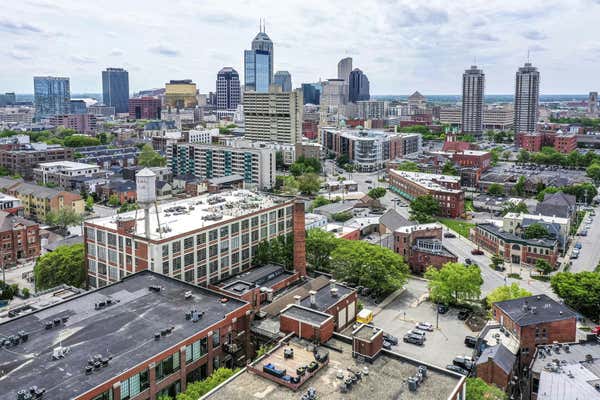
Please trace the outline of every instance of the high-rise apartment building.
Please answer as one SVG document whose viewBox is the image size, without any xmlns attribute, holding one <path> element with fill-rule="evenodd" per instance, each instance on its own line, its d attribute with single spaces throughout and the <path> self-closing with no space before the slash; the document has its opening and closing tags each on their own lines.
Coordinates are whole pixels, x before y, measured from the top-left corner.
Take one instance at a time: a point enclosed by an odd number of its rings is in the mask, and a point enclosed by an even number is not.
<svg viewBox="0 0 600 400">
<path fill-rule="evenodd" d="M 39 77 L 34 77 L 34 100 L 37 120 L 55 115 L 64 115 L 70 113 L 70 87 L 69 78 L 63 77 L 55 77 L 49 76 Z"/>
<path fill-rule="evenodd" d="M 216 84 L 217 104 L 217 110 L 235 110 L 240 102 L 240 85 L 239 76 L 236 70 L 230 67 L 224 67 L 218 72 Z"/>
<path fill-rule="evenodd" d="M 359 69 L 355 68 L 349 75 L 349 96 L 348 98 L 350 102 L 355 103 L 358 101 L 365 101 L 370 99 L 369 88 L 369 81 L 366 75 Z"/>
<path fill-rule="evenodd" d="M 483 132 L 483 116 L 485 81 L 485 75 L 482 70 L 473 65 L 470 69 L 465 70 L 463 75 L 462 98 L 462 132 L 477 136 L 481 136 Z"/>
<path fill-rule="evenodd" d="M 525 65 L 519 68 L 516 74 L 515 96 L 514 103 L 514 129 L 515 133 L 524 132 L 534 132 L 536 129 L 536 125 L 538 117 L 539 95 L 539 84 L 540 76 L 538 70 L 529 63 L 525 63 Z"/>
<path fill-rule="evenodd" d="M 108 68 L 104 71 L 102 71 L 103 103 L 110 106 L 114 106 L 116 113 L 128 113 L 129 85 L 129 80 L 128 71 L 122 68 Z"/>
<path fill-rule="evenodd" d="M 273 81 L 273 43 L 262 27 L 252 42 L 251 46 L 251 50 L 244 50 L 244 77 L 245 91 L 255 91 L 265 93 L 269 91 L 269 86 Z"/>
<path fill-rule="evenodd" d="M 303 94 L 303 104 L 309 104 L 320 105 L 320 98 L 322 90 L 322 86 L 320 82 L 318 83 L 303 83 L 301 86 Z"/>
<path fill-rule="evenodd" d="M 87 108 L 86 103 L 84 100 L 78 99 L 72 99 L 70 102 L 70 113 L 73 114 L 86 114 L 87 112 Z"/>
<path fill-rule="evenodd" d="M 320 104 L 322 111 L 329 107 L 339 107 L 348 103 L 348 95 L 346 89 L 347 85 L 343 79 L 329 79 L 322 83 L 322 90 L 320 98 Z"/>
<path fill-rule="evenodd" d="M 277 71 L 274 76 L 274 81 L 272 82 L 276 85 L 280 86 L 283 92 L 289 92 L 292 90 L 292 86 L 291 75 L 288 71 Z"/>
<path fill-rule="evenodd" d="M 179 109 L 188 108 L 195 108 L 197 104 L 197 91 L 196 84 L 190 79 L 186 79 L 184 80 L 172 80 L 168 83 L 165 84 L 165 105 L 169 108 Z"/>
<path fill-rule="evenodd" d="M 357 101 L 358 118 L 366 120 L 369 119 L 383 119 L 386 117 L 385 108 L 385 102 L 381 100 L 368 100 L 364 101 Z"/>
<path fill-rule="evenodd" d="M 302 135 L 303 103 L 301 89 L 286 93 L 280 92 L 263 93 L 255 92 L 245 92 L 243 98 L 243 105 L 245 121 L 245 135 L 246 139 L 272 142 L 294 144 L 301 141 Z"/>
<path fill-rule="evenodd" d="M 589 93 L 588 102 L 588 113 L 590 117 L 594 118 L 598 116 L 598 92 L 591 92 Z"/>
</svg>

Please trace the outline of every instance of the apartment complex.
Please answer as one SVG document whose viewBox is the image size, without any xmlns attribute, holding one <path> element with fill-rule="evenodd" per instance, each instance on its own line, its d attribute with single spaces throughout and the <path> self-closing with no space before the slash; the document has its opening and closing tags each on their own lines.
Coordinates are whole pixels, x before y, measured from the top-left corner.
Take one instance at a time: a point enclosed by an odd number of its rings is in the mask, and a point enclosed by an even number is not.
<svg viewBox="0 0 600 400">
<path fill-rule="evenodd" d="M 63 147 L 59 145 L 48 145 L 44 143 L 34 143 L 30 144 L 19 144 L 8 146 L 4 148 L 0 148 L 0 166 L 6 168 L 13 174 L 19 175 L 27 179 L 33 179 L 33 169 L 39 164 L 44 162 L 57 161 L 72 160 L 73 156 L 73 149 Z"/>
<path fill-rule="evenodd" d="M 0 107 L 0 123 L 9 123 L 20 124 L 18 123 L 28 124 L 32 123 L 34 118 L 34 109 L 30 107 Z"/>
<path fill-rule="evenodd" d="M 388 169 L 388 177 L 389 189 L 403 197 L 411 201 L 420 196 L 431 195 L 440 204 L 440 214 L 447 217 L 456 218 L 464 213 L 464 192 L 461 188 L 460 177 L 445 175 L 393 170 L 394 169 Z"/>
<path fill-rule="evenodd" d="M 458 257 L 444 247 L 442 242 L 443 232 L 443 228 L 441 224 L 437 223 L 430 224 L 410 225 L 400 227 L 393 232 L 394 238 L 394 251 L 402 256 L 407 262 L 414 273 L 424 273 L 428 267 L 432 266 L 436 268 L 440 268 L 448 262 L 457 262 Z"/>
<path fill-rule="evenodd" d="M 0 262 L 3 267 L 14 264 L 19 260 L 37 258 L 41 253 L 41 241 L 39 233 L 40 228 L 38 223 L 11 214 L 5 211 L 0 211 Z"/>
<path fill-rule="evenodd" d="M 69 78 L 63 77 L 41 76 L 34 77 L 34 93 L 35 115 L 36 119 L 40 119 L 47 118 L 54 115 L 65 115 L 70 113 L 70 87 Z"/>
<path fill-rule="evenodd" d="M 531 63 L 525 63 L 525 66 L 519 68 L 516 74 L 515 89 L 514 112 L 514 131 L 518 133 L 521 132 L 535 132 L 536 126 L 539 114 L 539 93 L 540 75 L 536 67 L 533 67 Z"/>
<path fill-rule="evenodd" d="M 97 130 L 97 120 L 95 115 L 91 114 L 70 114 L 66 115 L 57 115 L 49 117 L 49 123 L 54 126 L 62 126 L 68 129 L 72 129 L 82 134 L 95 134 Z"/>
<path fill-rule="evenodd" d="M 155 120 L 161 118 L 161 113 L 162 107 L 160 99 L 155 97 L 145 96 L 147 97 L 132 98 L 128 100 L 128 106 L 129 118 L 136 119 L 144 119 Z"/>
<path fill-rule="evenodd" d="M 198 143 L 172 143 L 167 152 L 168 165 L 172 170 L 174 175 L 191 175 L 201 178 L 209 179 L 234 175 L 239 175 L 243 177 L 245 183 L 261 190 L 272 188 L 275 182 L 276 170 L 276 152 L 273 148 L 245 147 L 227 147 L 215 145 Z"/>
<path fill-rule="evenodd" d="M 88 164 L 70 161 L 57 161 L 59 162 L 40 163 L 38 167 L 33 170 L 33 174 L 34 180 L 40 184 L 53 184 L 61 187 L 62 188 L 69 189 L 73 188 L 73 180 L 77 178 L 88 177 L 106 177 L 106 172 L 102 171 L 100 167 L 95 164 Z"/>
<path fill-rule="evenodd" d="M 479 136 L 483 133 L 483 129 L 484 91 L 485 87 L 485 75 L 482 70 L 473 65 L 463 73 L 462 98 L 462 132 Z"/>
<path fill-rule="evenodd" d="M 246 190 L 236 190 L 213 195 L 204 195 L 180 201 L 165 203 L 150 209 L 147 218 L 140 220 L 135 211 L 104 218 L 93 219 L 85 221 L 86 262 L 90 287 L 102 287 L 132 273 L 147 269 L 183 280 L 188 283 L 202 285 L 211 284 L 248 269 L 260 242 L 291 233 L 294 219 L 304 227 L 304 209 L 294 212 L 294 202 L 259 194 Z"/>
<path fill-rule="evenodd" d="M 483 130 L 511 130 L 514 122 L 514 112 L 512 107 L 496 107 L 491 106 L 483 108 Z M 444 107 L 440 109 L 440 123 L 450 125 L 457 128 L 462 129 L 462 109 L 458 107 Z"/>
<path fill-rule="evenodd" d="M 357 101 L 356 103 L 358 110 L 358 118 L 366 120 L 369 119 L 383 119 L 386 117 L 385 102 L 380 100 L 365 100 L 363 101 Z"/>
<path fill-rule="evenodd" d="M 245 364 L 249 356 L 248 314 L 251 305 L 238 299 L 149 271 L 145 271 L 127 277 L 117 283 L 92 291 L 74 295 L 61 302 L 10 320 L 0 325 L 0 334 L 5 338 L 11 338 L 11 350 L 0 352 L 0 362 L 4 367 L 3 389 L 0 393 L 0 400 L 13 400 L 20 397 L 19 393 L 33 394 L 38 398 L 61 400 L 155 399 L 167 395 L 173 397 L 185 390 L 188 384 L 209 377 L 219 366 L 232 368 Z M 30 354 L 43 354 L 47 355 L 31 358 Z"/>
<path fill-rule="evenodd" d="M 422 150 L 422 138 L 420 134 L 400 133 L 396 133 L 373 130 L 357 130 L 330 128 L 323 128 L 321 132 L 321 143 L 324 149 L 338 156 L 346 156 L 350 162 L 354 163 L 359 170 L 364 171 L 373 171 L 383 168 L 387 162 L 396 158 L 401 158 L 407 155 L 417 153 Z"/>
<path fill-rule="evenodd" d="M 293 144 L 301 141 L 302 137 L 303 103 L 301 90 L 298 89 L 290 92 L 271 92 L 267 93 L 251 92 L 245 92 L 243 98 L 243 103 L 245 123 L 245 137 L 252 140 Z"/>
</svg>

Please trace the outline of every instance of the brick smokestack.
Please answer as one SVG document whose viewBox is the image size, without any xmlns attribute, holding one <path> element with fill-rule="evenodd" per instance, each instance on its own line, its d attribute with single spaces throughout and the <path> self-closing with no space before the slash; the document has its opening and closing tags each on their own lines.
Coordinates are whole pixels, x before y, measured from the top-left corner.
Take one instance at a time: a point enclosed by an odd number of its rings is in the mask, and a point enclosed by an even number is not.
<svg viewBox="0 0 600 400">
<path fill-rule="evenodd" d="M 293 256 L 294 270 L 299 273 L 300 277 L 304 277 L 307 276 L 306 267 L 305 228 L 305 210 L 304 201 L 296 200 L 294 204 L 293 219 Z"/>
</svg>

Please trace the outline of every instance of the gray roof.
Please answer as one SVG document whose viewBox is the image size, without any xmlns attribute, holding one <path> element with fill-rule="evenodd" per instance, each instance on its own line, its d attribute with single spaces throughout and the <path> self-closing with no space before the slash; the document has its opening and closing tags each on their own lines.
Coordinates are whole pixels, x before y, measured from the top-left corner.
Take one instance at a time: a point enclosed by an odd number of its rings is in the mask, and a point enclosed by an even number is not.
<svg viewBox="0 0 600 400">
<path fill-rule="evenodd" d="M 554 216 L 564 218 L 569 218 L 575 210 L 576 197 L 574 195 L 566 194 L 562 192 L 556 192 L 558 193 L 546 194 L 543 201 L 537 205 L 536 213 L 548 216 Z"/>
<path fill-rule="evenodd" d="M 402 216 L 396 211 L 391 209 L 386 212 L 380 217 L 380 223 L 386 226 L 389 230 L 394 231 L 400 227 L 405 226 L 412 225 L 413 223 Z"/>
<path fill-rule="evenodd" d="M 213 178 L 208 179 L 208 183 L 217 185 L 221 184 L 224 184 L 232 182 L 236 182 L 239 181 L 244 180 L 244 177 L 240 175 L 236 174 L 232 175 Z"/>
<path fill-rule="evenodd" d="M 544 239 L 525 239 L 518 236 L 509 232 L 505 231 L 493 224 L 489 223 L 483 223 L 481 224 L 477 224 L 477 228 L 481 228 L 509 243 L 517 243 L 525 245 L 536 246 L 540 246 L 550 248 L 554 248 L 558 242 L 556 240 Z"/>
<path fill-rule="evenodd" d="M 509 300 L 494 303 L 494 305 L 500 309 L 517 324 L 521 326 L 531 325 L 535 324 L 576 318 L 576 313 L 567 306 L 552 299 L 544 294 L 532 296 Z"/>
<path fill-rule="evenodd" d="M 490 359 L 504 371 L 509 375 L 512 371 L 517 357 L 506 348 L 503 344 L 499 344 L 494 346 L 488 347 L 484 349 L 477 361 L 477 365 L 485 363 Z"/>
<path fill-rule="evenodd" d="M 329 215 L 352 210 L 357 201 L 348 201 L 344 202 L 339 202 L 327 204 L 316 208 L 312 212 L 323 215 Z"/>
<path fill-rule="evenodd" d="M 41 197 L 51 199 L 59 194 L 60 190 L 37 185 L 38 184 L 26 183 L 21 183 L 17 188 L 16 186 L 15 191 L 21 195 L 32 195 L 36 197 Z"/>
<path fill-rule="evenodd" d="M 49 251 L 54 251 L 57 247 L 64 246 L 68 246 L 76 244 L 83 243 L 83 236 L 79 235 L 75 236 L 70 236 L 60 240 L 56 241 L 45 246 L 45 249 Z"/>
</svg>

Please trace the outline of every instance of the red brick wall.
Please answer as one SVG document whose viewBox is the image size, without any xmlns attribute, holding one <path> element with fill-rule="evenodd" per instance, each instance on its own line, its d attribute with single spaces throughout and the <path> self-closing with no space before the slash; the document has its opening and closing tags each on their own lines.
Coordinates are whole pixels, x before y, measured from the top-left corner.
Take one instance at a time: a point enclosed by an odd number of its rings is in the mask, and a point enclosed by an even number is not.
<svg viewBox="0 0 600 400">
<path fill-rule="evenodd" d="M 505 391 L 508 385 L 510 378 L 510 374 L 506 374 L 502 368 L 501 368 L 491 360 L 486 361 L 488 362 L 482 363 L 477 365 L 477 377 L 482 379 L 489 384 L 493 384 Z"/>
<path fill-rule="evenodd" d="M 523 132 L 521 132 L 516 135 L 516 142 L 517 146 L 531 152 L 538 152 L 541 150 L 543 137 L 539 134 L 534 134 Z"/>
<path fill-rule="evenodd" d="M 354 291 L 347 296 L 343 298 L 328 309 L 325 312 L 333 316 L 336 324 L 338 323 L 337 318 L 338 320 L 338 314 L 341 309 L 349 307 L 347 306 L 352 303 L 357 301 L 357 293 L 358 292 Z M 355 317 L 358 312 L 357 308 L 355 303 L 355 314 L 353 319 L 348 320 L 348 314 L 346 314 L 346 323 L 341 326 L 338 326 L 338 331 L 342 330 L 347 326 L 353 323 Z"/>
<path fill-rule="evenodd" d="M 334 328 L 334 323 L 333 319 L 327 319 L 322 326 L 318 327 L 309 324 L 295 319 L 281 313 L 280 318 L 280 331 L 286 333 L 294 333 L 299 337 L 312 341 L 317 337 L 321 344 L 329 340 L 333 334 Z"/>
<path fill-rule="evenodd" d="M 452 256 L 440 255 L 417 251 L 413 250 L 410 256 L 407 261 L 412 271 L 416 273 L 424 273 L 429 266 L 432 266 L 439 269 L 445 264 L 449 262 L 457 262 L 458 260 L 456 256 Z"/>
<path fill-rule="evenodd" d="M 567 135 L 565 136 L 556 136 L 554 143 L 554 148 L 559 152 L 565 154 L 569 153 L 573 151 L 577 148 L 577 139 L 576 135 Z"/>
</svg>

